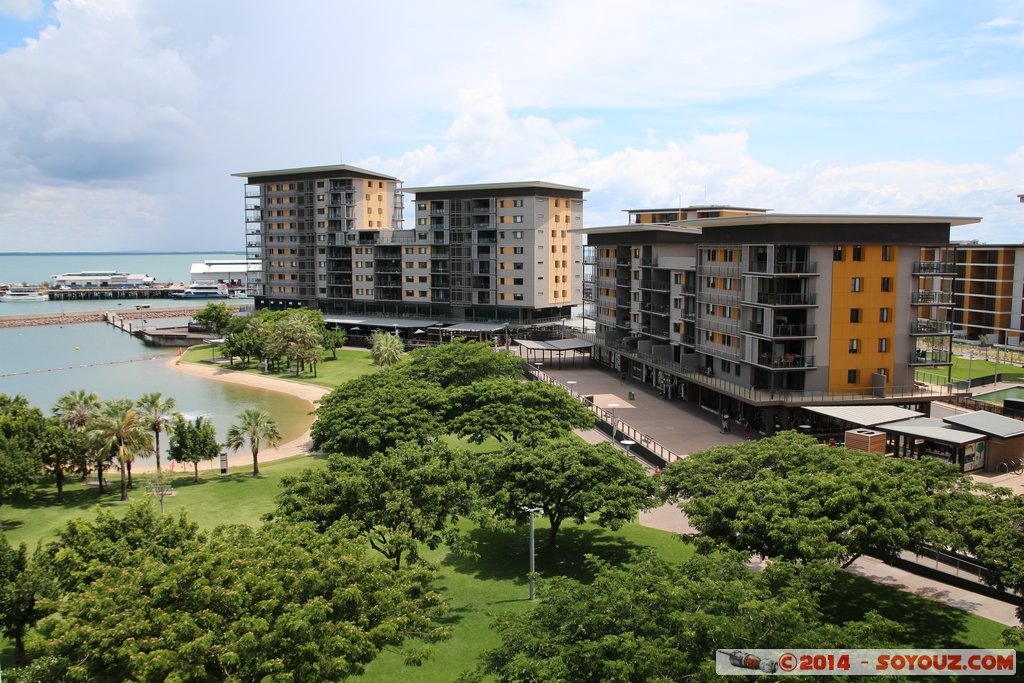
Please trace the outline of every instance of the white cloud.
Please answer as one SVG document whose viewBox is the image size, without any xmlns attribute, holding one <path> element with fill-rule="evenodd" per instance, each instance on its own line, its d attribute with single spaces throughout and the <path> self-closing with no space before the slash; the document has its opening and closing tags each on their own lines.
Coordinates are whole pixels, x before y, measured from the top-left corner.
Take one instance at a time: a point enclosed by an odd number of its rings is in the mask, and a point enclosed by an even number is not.
<svg viewBox="0 0 1024 683">
<path fill-rule="evenodd" d="M 8 16 L 20 20 L 28 20 L 40 15 L 43 9 L 43 4 L 42 0 L 0 0 L 0 16 Z"/>
</svg>

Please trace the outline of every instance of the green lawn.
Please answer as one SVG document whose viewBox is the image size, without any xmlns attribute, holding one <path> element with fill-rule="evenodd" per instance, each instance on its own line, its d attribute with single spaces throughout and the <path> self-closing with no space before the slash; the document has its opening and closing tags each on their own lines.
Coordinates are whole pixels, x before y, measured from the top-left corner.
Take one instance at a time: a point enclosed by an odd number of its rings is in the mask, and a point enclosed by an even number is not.
<svg viewBox="0 0 1024 683">
<path fill-rule="evenodd" d="M 325 353 L 325 360 L 317 366 L 316 378 L 311 371 L 302 372 L 297 377 L 293 369 L 276 372 L 265 372 L 254 364 L 245 367 L 236 361 L 233 368 L 246 372 L 259 375 L 296 381 L 332 388 L 359 376 L 375 370 L 369 352 L 355 349 L 339 349 L 335 360 L 331 352 Z M 198 345 L 189 348 L 182 357 L 183 362 L 199 363 L 212 357 L 213 349 L 212 345 Z M 217 366 L 229 369 L 229 366 Z"/>
<path fill-rule="evenodd" d="M 953 355 L 952 377 L 953 381 L 959 381 L 997 374 L 996 363 L 978 357 L 971 360 L 968 356 Z M 948 367 L 935 367 L 933 368 L 918 368 L 915 374 L 916 380 L 934 383 L 946 383 Z M 1001 362 L 998 366 L 998 373 L 1024 373 L 1020 367 Z"/>
<path fill-rule="evenodd" d="M 437 587 L 451 603 L 449 623 L 453 638 L 429 647 L 430 655 L 421 666 L 405 665 L 406 655 L 425 646 L 415 641 L 383 651 L 360 678 L 367 681 L 450 681 L 475 666 L 478 655 L 499 642 L 489 626 L 496 615 L 511 610 L 529 609 L 527 573 L 528 563 L 528 526 L 505 530 L 483 530 L 466 521 L 463 528 L 477 544 L 478 557 L 472 560 L 453 556 L 444 547 L 424 554 L 438 566 Z M 1003 625 L 864 579 L 842 574 L 828 604 L 836 621 L 853 618 L 873 609 L 906 625 L 909 647 L 996 647 Z M 258 523 L 261 515 L 272 510 L 280 478 L 308 467 L 324 467 L 324 459 L 303 456 L 261 464 L 262 477 L 252 478 L 247 467 L 234 468 L 229 476 L 221 477 L 216 473 L 204 474 L 200 483 L 192 483 L 190 474 L 174 477 L 175 496 L 164 499 L 168 513 L 186 509 L 191 518 L 207 528 L 224 523 Z M 547 522 L 538 518 L 537 571 L 543 576 L 568 575 L 585 581 L 589 578 L 583 556 L 590 553 L 611 562 L 621 562 L 645 548 L 653 548 L 665 561 L 680 562 L 691 555 L 694 549 L 674 534 L 630 524 L 615 532 L 589 524 L 578 526 L 568 522 L 559 533 L 559 548 L 553 554 L 545 547 Z M 33 494 L 0 508 L 0 516 L 10 543 L 52 539 L 55 530 L 71 517 L 91 514 L 94 505 L 123 510 L 116 487 L 100 497 L 95 489 L 76 482 L 67 487 L 68 503 L 56 505 L 52 485 L 39 487 Z M 494 442 L 470 446 L 475 453 L 495 449 Z M 131 498 L 145 497 L 142 476 Z M 5 650 L 4 659 L 9 662 L 11 652 Z"/>
</svg>

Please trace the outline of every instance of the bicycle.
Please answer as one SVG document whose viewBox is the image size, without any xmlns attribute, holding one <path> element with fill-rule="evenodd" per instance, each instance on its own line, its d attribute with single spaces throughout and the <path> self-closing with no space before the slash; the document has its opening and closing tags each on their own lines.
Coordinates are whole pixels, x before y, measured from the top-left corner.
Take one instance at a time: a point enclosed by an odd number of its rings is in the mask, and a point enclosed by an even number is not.
<svg viewBox="0 0 1024 683">
<path fill-rule="evenodd" d="M 1000 463 L 998 467 L 998 471 L 1003 474 L 1007 473 L 1024 474 L 1024 463 L 1019 459 L 1012 459 Z"/>
</svg>

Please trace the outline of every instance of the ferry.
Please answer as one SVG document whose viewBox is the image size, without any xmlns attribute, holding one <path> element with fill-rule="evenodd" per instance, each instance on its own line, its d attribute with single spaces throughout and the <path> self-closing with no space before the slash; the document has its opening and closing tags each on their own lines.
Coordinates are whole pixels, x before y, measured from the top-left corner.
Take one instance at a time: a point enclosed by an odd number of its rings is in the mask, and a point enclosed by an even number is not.
<svg viewBox="0 0 1024 683">
<path fill-rule="evenodd" d="M 181 299 L 211 299 L 230 298 L 230 293 L 227 284 L 207 281 L 198 281 L 193 283 L 183 292 L 170 294 L 172 298 Z"/>
<path fill-rule="evenodd" d="M 11 286 L 0 297 L 0 302 L 13 303 L 46 301 L 50 298 L 47 293 L 38 287 Z"/>
<path fill-rule="evenodd" d="M 102 271 L 89 271 L 71 272 L 53 276 L 54 286 L 61 289 L 76 288 L 130 288 L 152 286 L 156 281 L 154 277 L 145 274 L 121 272 L 110 270 Z"/>
</svg>

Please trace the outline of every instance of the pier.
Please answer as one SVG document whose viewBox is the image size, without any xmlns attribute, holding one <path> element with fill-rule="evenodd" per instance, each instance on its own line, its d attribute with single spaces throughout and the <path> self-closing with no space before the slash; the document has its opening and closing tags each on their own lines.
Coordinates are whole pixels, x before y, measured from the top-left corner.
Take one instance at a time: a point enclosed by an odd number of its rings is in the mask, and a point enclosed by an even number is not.
<svg viewBox="0 0 1024 683">
<path fill-rule="evenodd" d="M 172 294 L 185 292 L 185 285 L 164 285 L 140 287 L 81 287 L 44 290 L 50 301 L 104 300 L 127 299 L 162 299 L 171 298 Z"/>
<path fill-rule="evenodd" d="M 132 321 L 149 320 L 164 318 L 177 318 L 191 316 L 206 306 L 202 305 L 191 305 L 179 307 L 148 308 L 141 310 L 127 310 L 114 312 L 101 310 L 58 313 L 40 313 L 5 316 L 0 316 L 0 328 L 29 327 L 48 325 L 62 325 L 102 322 L 106 322 L 127 332 L 130 326 L 138 330 L 138 325 Z M 253 306 L 249 303 L 240 304 L 226 299 L 227 305 L 239 312 L 252 310 Z"/>
</svg>

